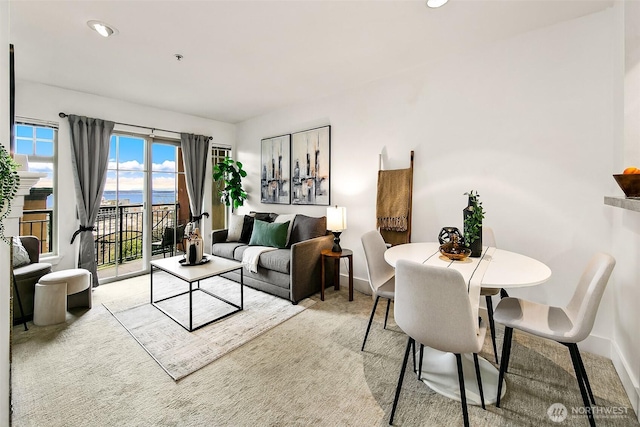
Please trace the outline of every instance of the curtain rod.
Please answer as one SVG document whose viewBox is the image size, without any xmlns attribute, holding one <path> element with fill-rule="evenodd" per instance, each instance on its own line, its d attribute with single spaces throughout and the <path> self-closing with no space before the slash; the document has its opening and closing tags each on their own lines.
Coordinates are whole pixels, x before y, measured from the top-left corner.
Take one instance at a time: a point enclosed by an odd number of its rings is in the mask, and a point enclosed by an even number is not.
<svg viewBox="0 0 640 427">
<path fill-rule="evenodd" d="M 152 131 L 156 130 L 160 131 L 174 133 L 179 134 L 182 132 L 177 132 L 175 131 L 158 128 L 155 127 L 143 126 L 133 124 L 118 122 L 113 122 L 120 125 L 136 127 L 146 129 L 151 129 Z M 60 118 L 65 118 L 69 115 L 63 112 L 60 112 L 59 115 Z M 212 140 L 214 138 L 210 136 L 209 135 L 208 140 Z"/>
</svg>

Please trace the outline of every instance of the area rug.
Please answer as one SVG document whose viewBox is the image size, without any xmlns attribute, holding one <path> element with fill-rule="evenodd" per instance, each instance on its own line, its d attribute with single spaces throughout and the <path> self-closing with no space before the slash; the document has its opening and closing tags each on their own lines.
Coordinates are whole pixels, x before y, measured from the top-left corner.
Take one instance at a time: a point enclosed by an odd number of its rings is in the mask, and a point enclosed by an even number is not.
<svg viewBox="0 0 640 427">
<path fill-rule="evenodd" d="M 177 381 L 198 370 L 236 348 L 278 325 L 314 304 L 314 300 L 306 299 L 294 305 L 289 301 L 244 286 L 243 290 L 244 294 L 244 309 L 195 331 L 189 332 L 151 304 L 148 294 L 145 302 L 140 297 L 129 300 L 103 303 L 105 307 L 172 378 Z M 202 292 L 194 292 L 193 297 L 193 323 L 194 327 L 235 309 L 221 301 Z M 215 277 L 201 282 L 200 286 L 234 303 L 240 303 L 240 284 L 221 277 Z M 188 284 L 161 272 L 154 272 L 154 300 L 188 291 Z M 161 306 L 183 324 L 188 325 L 188 294 L 162 301 Z"/>
</svg>

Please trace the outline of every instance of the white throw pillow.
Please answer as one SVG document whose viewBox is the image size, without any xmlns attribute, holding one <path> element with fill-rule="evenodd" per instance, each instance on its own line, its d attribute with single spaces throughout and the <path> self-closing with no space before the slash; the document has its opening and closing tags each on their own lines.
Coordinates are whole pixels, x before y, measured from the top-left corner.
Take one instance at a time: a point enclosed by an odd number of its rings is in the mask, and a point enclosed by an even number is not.
<svg viewBox="0 0 640 427">
<path fill-rule="evenodd" d="M 286 214 L 282 215 L 278 215 L 274 221 L 274 223 L 284 223 L 288 221 L 289 221 L 289 224 L 287 233 L 286 246 L 290 246 L 290 238 L 293 225 L 296 214 Z"/>
<path fill-rule="evenodd" d="M 13 267 L 15 268 L 20 267 L 26 265 L 30 263 L 30 259 L 29 255 L 27 251 L 22 244 L 20 238 L 14 235 L 13 240 Z"/>
<path fill-rule="evenodd" d="M 241 238 L 244 221 L 244 215 L 240 215 L 232 214 L 229 220 L 228 234 L 227 238 L 227 242 L 238 242 Z"/>
</svg>

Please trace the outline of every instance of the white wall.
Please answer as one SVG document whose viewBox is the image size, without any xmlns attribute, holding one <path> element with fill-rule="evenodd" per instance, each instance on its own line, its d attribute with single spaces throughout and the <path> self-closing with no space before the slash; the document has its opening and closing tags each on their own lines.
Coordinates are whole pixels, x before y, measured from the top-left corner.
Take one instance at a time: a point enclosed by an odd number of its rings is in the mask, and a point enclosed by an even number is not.
<svg viewBox="0 0 640 427">
<path fill-rule="evenodd" d="M 529 255 L 546 263 L 554 271 L 551 280 L 542 286 L 514 291 L 514 295 L 556 304 L 566 304 L 588 259 L 594 252 L 611 249 L 611 208 L 603 206 L 603 195 L 621 194 L 611 176 L 614 171 L 613 67 L 615 14 L 610 10 L 533 31 L 377 81 L 343 94 L 284 109 L 238 124 L 238 156 L 250 173 L 247 185 L 250 197 L 247 209 L 322 215 L 325 208 L 259 204 L 260 139 L 328 124 L 332 125 L 332 178 L 331 203 L 348 207 L 348 229 L 340 236 L 343 246 L 354 250 L 354 270 L 356 278 L 367 279 L 359 236 L 375 227 L 375 200 L 378 153 L 385 153 L 387 168 L 407 167 L 411 150 L 415 150 L 413 241 L 433 241 L 443 225 L 462 227 L 462 210 L 466 203 L 465 190 L 478 190 L 487 214 L 485 223 L 494 228 L 499 247 Z M 613 311 L 610 293 L 606 294 L 593 333 L 598 343 L 611 337 Z"/>
<path fill-rule="evenodd" d="M 19 80 L 16 87 L 16 115 L 24 117 L 59 122 L 59 149 L 58 153 L 60 165 L 71 165 L 70 137 L 68 120 L 59 118 L 58 112 L 95 117 L 113 121 L 176 131 L 214 136 L 212 143 L 231 146 L 235 145 L 235 126 L 230 124 L 138 105 L 117 100 Z M 72 171 L 70 167 L 60 167 L 58 179 L 58 196 L 59 218 L 66 219 L 59 222 L 58 237 L 60 256 L 52 260 L 55 264 L 54 269 L 74 268 L 76 261 L 75 248 L 69 244 L 70 239 L 79 224 L 71 219 L 75 218 L 75 192 L 64 190 L 74 188 Z M 205 191 L 206 198 L 205 207 L 210 203 L 210 180 Z M 209 235 L 207 226 L 204 230 L 205 236 Z"/>
<path fill-rule="evenodd" d="M 10 247 L 4 243 L 0 242 L 0 318 L 5 320 L 0 323 L 0 425 L 9 425 L 9 388 L 10 384 L 9 367 L 10 322 L 6 321 L 10 318 L 9 300 L 10 296 Z M 0 142 L 8 151 L 10 138 L 9 125 L 9 63 L 8 59 L 9 53 L 9 7 L 8 2 L 0 1 Z"/>
<path fill-rule="evenodd" d="M 640 254 L 640 213 L 614 208 L 611 217 L 612 239 L 612 253 L 617 260 L 615 285 L 613 289 L 613 307 L 612 360 L 638 415 L 640 412 L 640 335 L 637 330 L 640 325 L 640 272 L 638 261 Z M 640 164 L 640 3 L 626 0 L 623 9 L 624 29 L 624 33 L 618 37 L 624 38 L 624 69 L 620 72 L 624 75 L 619 80 L 623 82 L 623 108 L 617 127 L 623 130 L 622 143 L 615 150 L 616 169 L 620 170 L 625 167 Z"/>
</svg>

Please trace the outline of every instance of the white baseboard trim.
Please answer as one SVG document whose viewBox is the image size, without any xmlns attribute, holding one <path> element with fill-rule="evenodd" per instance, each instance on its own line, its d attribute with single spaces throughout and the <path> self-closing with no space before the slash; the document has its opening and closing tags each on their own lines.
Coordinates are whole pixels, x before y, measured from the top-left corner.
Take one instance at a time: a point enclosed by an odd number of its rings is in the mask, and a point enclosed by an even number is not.
<svg viewBox="0 0 640 427">
<path fill-rule="evenodd" d="M 578 346 L 581 351 L 584 351 L 599 355 L 608 359 L 611 359 L 611 347 L 612 343 L 610 339 L 597 336 L 593 335 L 589 335 L 584 341 L 580 342 Z"/>
<path fill-rule="evenodd" d="M 637 380 L 633 378 L 628 363 L 621 353 L 621 352 L 615 341 L 611 341 L 611 359 L 613 364 L 627 394 L 639 422 L 640 420 L 640 388 Z"/>
</svg>

